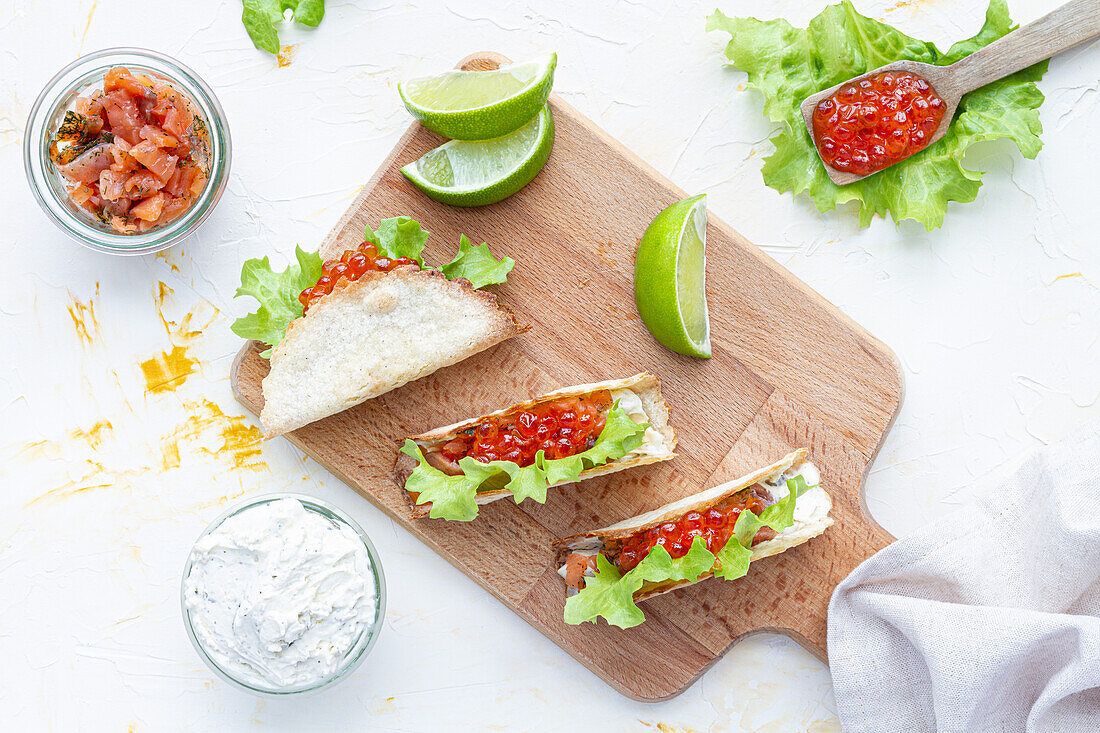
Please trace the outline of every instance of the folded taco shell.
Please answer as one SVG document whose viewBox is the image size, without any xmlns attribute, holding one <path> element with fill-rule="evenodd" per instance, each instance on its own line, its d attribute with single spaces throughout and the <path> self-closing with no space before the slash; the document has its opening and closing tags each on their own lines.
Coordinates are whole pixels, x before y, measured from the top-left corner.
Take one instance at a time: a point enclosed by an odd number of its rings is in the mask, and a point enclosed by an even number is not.
<svg viewBox="0 0 1100 733">
<path fill-rule="evenodd" d="M 798 449 L 771 465 L 739 478 L 607 527 L 566 537 L 555 543 L 558 564 L 562 566 L 569 553 L 594 554 L 602 550 L 608 540 L 623 540 L 640 530 L 647 530 L 668 521 L 674 521 L 690 511 L 703 512 L 723 500 L 758 483 L 766 485 L 776 502 L 788 494 L 785 480 L 800 474 L 811 488 L 796 499 L 793 525 L 771 539 L 753 546 L 751 561 L 778 554 L 822 534 L 833 522 L 830 516 L 831 498 L 820 485 L 820 475 L 815 465 L 805 460 L 807 449 Z M 634 595 L 635 600 L 643 600 L 713 576 L 708 572 L 695 581 L 667 581 L 658 583 L 646 582 Z"/>
<path fill-rule="evenodd" d="M 677 440 L 675 432 L 669 424 L 669 408 L 662 395 L 659 378 L 647 372 L 642 372 L 631 377 L 563 388 L 489 414 L 441 427 L 410 438 L 423 449 L 433 444 L 444 443 L 463 431 L 479 424 L 487 418 L 526 409 L 543 402 L 562 397 L 585 395 L 600 390 L 610 390 L 612 395 L 636 422 L 648 422 L 652 426 L 646 431 L 642 445 L 621 458 L 580 472 L 581 480 L 671 459 Z M 395 478 L 403 490 L 405 483 L 417 465 L 417 461 L 404 454 L 399 454 L 395 467 Z M 480 506 L 513 495 L 508 489 L 496 489 L 477 493 L 476 501 Z M 427 517 L 431 509 L 431 502 L 417 506 L 414 497 L 405 491 L 414 518 Z M 630 399 L 632 393 L 637 399 Z"/>
</svg>

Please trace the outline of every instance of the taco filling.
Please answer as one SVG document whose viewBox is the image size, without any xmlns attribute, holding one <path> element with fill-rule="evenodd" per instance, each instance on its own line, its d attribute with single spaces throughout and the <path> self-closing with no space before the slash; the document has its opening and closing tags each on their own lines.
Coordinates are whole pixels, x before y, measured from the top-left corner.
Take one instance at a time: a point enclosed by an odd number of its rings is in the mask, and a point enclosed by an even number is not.
<svg viewBox="0 0 1100 733">
<path fill-rule="evenodd" d="M 604 427 L 612 404 L 610 390 L 600 390 L 589 394 L 564 397 L 538 402 L 525 408 L 487 417 L 477 424 L 466 428 L 445 442 L 434 444 L 426 449 L 425 458 L 433 466 L 450 475 L 463 474 L 459 461 L 468 456 L 483 463 L 499 460 L 511 461 L 521 467 L 532 465 L 540 449 L 548 459 L 569 457 L 593 447 Z"/>
<path fill-rule="evenodd" d="M 623 573 L 633 570 L 655 547 L 663 547 L 673 559 L 681 558 L 688 553 L 696 537 L 702 538 L 707 550 L 716 555 L 725 546 L 733 535 L 737 521 L 743 511 L 750 511 L 759 517 L 764 509 L 776 503 L 774 496 L 765 484 L 757 483 L 702 510 L 691 510 L 679 517 L 637 531 L 623 539 L 608 539 L 600 553 Z M 566 558 L 564 575 L 569 586 L 578 589 L 583 588 L 586 570 L 596 571 L 595 554 L 571 553 Z M 753 545 L 773 539 L 778 532 L 766 525 L 757 530 L 751 541 Z"/>
<path fill-rule="evenodd" d="M 303 316 L 319 300 L 333 291 L 359 279 L 366 273 L 372 271 L 388 272 L 398 267 L 413 265 L 419 266 L 415 259 L 407 257 L 390 257 L 380 254 L 376 245 L 365 240 L 358 248 L 347 250 L 338 258 L 328 260 L 323 263 L 320 275 L 316 282 L 302 290 L 297 298 L 303 307 Z"/>
<path fill-rule="evenodd" d="M 527 497 L 543 504 L 547 488 L 597 475 L 671 458 L 676 436 L 667 423 L 667 407 L 660 395 L 659 380 L 644 373 L 632 377 L 560 390 L 494 413 L 407 438 L 395 467 L 397 480 L 414 509 L 413 516 L 469 521 L 478 514 L 477 506 L 511 495 L 518 503 Z"/>
<path fill-rule="evenodd" d="M 567 586 L 564 620 L 570 624 L 593 622 L 602 617 L 611 625 L 627 628 L 643 623 L 645 617 L 636 602 L 712 577 L 733 581 L 747 574 L 751 562 L 782 552 L 821 534 L 830 524 L 831 500 L 822 487 L 817 468 L 805 458 L 807 451 L 801 448 L 766 468 L 613 525 L 565 538 L 556 543 L 558 571 Z"/>
</svg>

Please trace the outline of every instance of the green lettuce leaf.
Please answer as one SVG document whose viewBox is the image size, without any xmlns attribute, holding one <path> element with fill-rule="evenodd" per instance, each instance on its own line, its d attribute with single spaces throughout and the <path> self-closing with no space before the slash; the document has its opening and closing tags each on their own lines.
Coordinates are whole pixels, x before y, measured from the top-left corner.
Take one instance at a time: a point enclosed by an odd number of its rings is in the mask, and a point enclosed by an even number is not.
<svg viewBox="0 0 1100 733">
<path fill-rule="evenodd" d="M 325 10 L 325 0 L 297 0 L 296 7 L 294 7 L 294 20 L 305 25 L 312 27 L 317 27 L 324 18 Z M 292 7 L 291 0 L 282 0 L 284 8 Z"/>
<path fill-rule="evenodd" d="M 724 53 L 732 65 L 748 73 L 749 87 L 764 93 L 764 114 L 782 126 L 770 139 L 776 151 L 764 161 L 762 172 L 766 184 L 780 192 L 808 193 L 822 213 L 849 201 L 858 201 L 860 226 L 867 226 L 875 215 L 890 215 L 896 222 L 914 218 L 929 230 L 942 225 L 949 201 L 973 202 L 981 185 L 982 173 L 964 168 L 961 161 L 971 143 L 1008 137 L 1026 158 L 1035 158 L 1041 146 L 1038 109 L 1044 98 L 1035 84 L 1047 70 L 1045 61 L 963 96 L 947 134 L 939 141 L 906 160 L 872 176 L 841 187 L 829 180 L 800 112 L 800 104 L 808 95 L 893 61 L 908 59 L 940 65 L 952 63 L 1014 30 L 1005 0 L 991 0 L 983 27 L 975 37 L 955 43 L 945 55 L 932 44 L 914 39 L 883 23 L 860 15 L 849 0 L 839 4 L 827 7 L 803 29 L 794 28 L 786 20 L 761 21 L 753 18 L 731 18 L 716 10 L 707 20 L 706 29 L 727 32 L 731 37 Z"/>
<path fill-rule="evenodd" d="M 673 559 L 664 547 L 656 547 L 634 568 L 623 576 L 616 567 L 601 554 L 596 556 L 597 570 L 595 577 L 585 578 L 585 588 L 566 600 L 563 620 L 572 625 L 595 621 L 600 615 L 610 624 L 624 629 L 639 625 L 644 621 L 644 614 L 633 601 L 633 595 L 646 581 L 679 580 L 696 580 L 714 565 L 715 556 L 707 550 L 705 541 L 697 536 L 684 557 Z"/>
<path fill-rule="evenodd" d="M 715 555 L 710 552 L 701 537 L 695 538 L 687 554 L 674 560 L 663 546 L 655 546 L 639 564 L 624 575 L 600 553 L 597 557 L 597 569 L 595 577 L 585 577 L 585 588 L 567 599 L 563 619 L 570 624 L 593 622 L 602 615 L 609 624 L 625 629 L 644 622 L 644 615 L 632 598 L 645 582 L 697 580 L 706 572 L 712 571 L 715 577 L 733 581 L 747 574 L 752 554 L 751 543 L 758 530 L 765 525 L 780 533 L 792 526 L 797 497 L 809 489 L 803 477 L 799 475 L 787 480 L 788 493 L 779 501 L 763 510 L 759 516 L 750 511 L 743 511 L 739 516 L 730 539 Z"/>
<path fill-rule="evenodd" d="M 597 567 L 595 576 L 585 579 L 585 588 L 565 601 L 564 619 L 567 624 L 578 625 L 585 622 L 595 623 L 597 618 L 602 616 L 610 624 L 624 629 L 639 625 L 644 621 L 644 614 L 633 601 L 633 594 L 640 589 L 644 581 L 642 576 L 629 571 L 624 578 L 615 566 L 601 554 L 596 557 Z"/>
<path fill-rule="evenodd" d="M 273 347 L 280 343 L 290 322 L 302 315 L 303 307 L 298 298 L 302 290 L 315 284 L 320 275 L 323 262 L 317 253 L 303 251 L 300 247 L 296 247 L 297 264 L 289 266 L 283 272 L 274 272 L 267 257 L 247 260 L 242 267 L 241 284 L 234 296 L 253 296 L 260 304 L 257 311 L 237 319 L 231 326 L 232 331 L 243 338 L 259 340 Z M 270 355 L 271 348 L 261 354 L 266 358 Z"/>
<path fill-rule="evenodd" d="M 544 451 L 536 452 L 534 461 L 531 465 L 523 467 L 511 461 L 496 461 L 485 463 L 468 456 L 459 460 L 459 465 L 463 470 L 466 480 L 467 492 L 471 486 L 476 495 L 477 488 L 488 484 L 494 488 L 506 487 L 513 492 L 516 504 L 527 498 L 531 498 L 539 503 L 545 503 L 547 489 L 550 483 L 547 478 L 548 474 L 544 466 L 546 462 Z M 503 473 L 508 476 L 508 482 L 493 481 Z"/>
<path fill-rule="evenodd" d="M 697 536 L 684 557 L 673 559 L 664 547 L 656 547 L 633 569 L 624 576 L 602 554 L 597 556 L 597 575 L 586 579 L 585 589 L 566 600 L 564 616 L 566 622 L 575 625 L 586 622 L 593 622 L 602 615 L 611 625 L 627 628 L 641 624 L 645 617 L 633 600 L 633 594 L 647 581 L 667 581 L 696 580 L 712 568 L 716 556 L 709 552 L 703 539 Z"/>
<path fill-rule="evenodd" d="M 413 458 L 419 463 L 404 486 L 410 493 L 419 493 L 417 505 L 432 502 L 430 518 L 470 522 L 478 513 L 475 497 L 478 491 L 505 488 L 512 491 L 517 504 L 528 498 L 544 504 L 547 488 L 553 484 L 578 480 L 581 471 L 620 458 L 641 445 L 650 423 L 635 423 L 616 401 L 609 412 L 604 428 L 593 447 L 586 451 L 564 459 L 546 459 L 543 451 L 537 451 L 533 464 L 523 467 L 511 461 L 480 462 L 470 456 L 459 460 L 465 475 L 451 476 L 430 465 L 418 445 L 407 439 L 400 452 Z"/>
<path fill-rule="evenodd" d="M 506 282 L 507 274 L 514 268 L 515 262 L 512 258 L 506 256 L 502 259 L 495 258 L 485 242 L 475 246 L 464 233 L 460 238 L 459 252 L 451 262 L 442 266 L 442 271 L 450 280 L 459 277 L 469 280 L 475 289 L 486 285 Z"/>
<path fill-rule="evenodd" d="M 274 54 L 279 53 L 280 46 L 276 25 L 284 21 L 284 11 L 292 10 L 295 21 L 311 27 L 317 27 L 324 16 L 324 0 L 243 0 L 242 21 L 251 39 L 256 47 Z"/>
<path fill-rule="evenodd" d="M 463 490 L 467 481 L 465 476 L 450 476 L 428 465 L 419 446 L 409 438 L 399 451 L 419 461 L 419 465 L 405 482 L 405 489 L 410 492 L 419 494 L 418 503 L 433 502 L 433 518 L 436 511 L 458 521 L 470 521 L 477 515 L 478 509 L 475 499 L 476 493 Z"/>
<path fill-rule="evenodd" d="M 793 525 L 793 516 L 797 498 L 810 488 L 800 474 L 786 481 L 788 494 L 774 504 L 765 508 L 758 517 L 751 511 L 742 512 L 735 523 L 733 536 L 737 541 L 727 543 L 717 554 L 718 563 L 714 570 L 714 576 L 728 580 L 734 580 L 747 574 L 752 554 L 751 543 L 761 527 L 768 526 L 778 534 Z"/>
<path fill-rule="evenodd" d="M 415 260 L 422 268 L 424 264 L 422 253 L 425 244 L 429 238 L 430 232 L 423 230 L 417 221 L 405 216 L 381 219 L 377 232 L 367 225 L 364 238 L 375 245 L 380 255 L 392 258 L 405 257 Z"/>
<path fill-rule="evenodd" d="M 734 580 L 747 575 L 753 552 L 751 548 L 738 541 L 729 541 L 716 555 L 717 562 L 713 572 L 714 577 L 729 580 Z M 752 514 L 752 512 L 744 512 L 743 514 Z"/>
</svg>

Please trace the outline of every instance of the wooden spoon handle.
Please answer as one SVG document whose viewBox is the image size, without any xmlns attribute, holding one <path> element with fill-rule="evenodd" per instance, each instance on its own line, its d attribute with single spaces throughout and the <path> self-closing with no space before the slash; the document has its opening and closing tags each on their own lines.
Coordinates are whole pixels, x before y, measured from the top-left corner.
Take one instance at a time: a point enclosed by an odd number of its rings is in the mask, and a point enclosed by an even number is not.
<svg viewBox="0 0 1100 733">
<path fill-rule="evenodd" d="M 1071 0 L 1041 18 L 1014 31 L 952 65 L 952 72 L 959 81 L 962 93 L 972 90 L 1016 72 L 1100 35 L 1100 0 Z"/>
</svg>

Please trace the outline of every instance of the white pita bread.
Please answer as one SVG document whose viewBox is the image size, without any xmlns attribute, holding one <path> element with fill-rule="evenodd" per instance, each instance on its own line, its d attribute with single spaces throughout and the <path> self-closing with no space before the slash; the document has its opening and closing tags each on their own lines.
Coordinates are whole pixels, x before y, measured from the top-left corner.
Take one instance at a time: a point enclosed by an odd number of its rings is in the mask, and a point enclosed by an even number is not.
<svg viewBox="0 0 1100 733">
<path fill-rule="evenodd" d="M 464 359 L 527 329 L 519 327 L 513 314 L 491 294 L 473 289 L 466 280 L 447 280 L 440 271 L 401 267 L 388 273 L 372 272 L 321 299 L 302 317 L 290 323 L 285 338 L 272 352 L 270 372 L 262 382 L 265 403 L 260 417 L 269 437 L 286 433 L 380 395 Z"/>
</svg>

